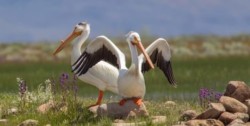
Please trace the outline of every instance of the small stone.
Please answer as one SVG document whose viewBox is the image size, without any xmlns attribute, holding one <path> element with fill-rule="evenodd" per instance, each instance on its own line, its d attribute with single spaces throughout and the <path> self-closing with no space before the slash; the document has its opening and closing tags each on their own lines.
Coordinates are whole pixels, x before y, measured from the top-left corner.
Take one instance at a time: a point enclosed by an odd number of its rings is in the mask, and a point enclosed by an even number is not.
<svg viewBox="0 0 250 126">
<path fill-rule="evenodd" d="M 209 107 L 207 110 L 196 117 L 194 118 L 197 119 L 217 119 L 223 111 L 224 113 L 225 111 L 225 110 L 224 106 L 220 103 L 211 103 L 210 102 Z"/>
<path fill-rule="evenodd" d="M 233 120 L 237 119 L 237 116 L 231 113 L 227 112 L 224 112 L 220 115 L 219 120 L 221 121 L 226 125 L 233 121 Z"/>
<path fill-rule="evenodd" d="M 0 125 L 7 125 L 8 120 L 6 119 L 0 119 Z"/>
<path fill-rule="evenodd" d="M 37 120 L 29 119 L 24 121 L 20 124 L 18 125 L 20 126 L 34 126 L 38 125 L 38 121 Z"/>
<path fill-rule="evenodd" d="M 46 113 L 50 110 L 56 107 L 55 103 L 52 101 L 50 101 L 41 105 L 37 108 L 37 111 L 44 114 L 45 113 Z"/>
<path fill-rule="evenodd" d="M 197 114 L 195 110 L 187 110 L 183 112 L 180 118 L 181 121 L 187 121 L 191 119 L 192 119 L 197 116 Z"/>
<path fill-rule="evenodd" d="M 241 119 L 236 119 L 234 120 L 230 123 L 226 126 L 248 126 L 246 125 L 245 124 Z"/>
<path fill-rule="evenodd" d="M 233 98 L 226 96 L 221 96 L 220 100 L 219 98 L 220 103 L 222 103 L 226 110 L 226 111 L 234 113 L 238 112 L 247 113 L 248 109 L 246 105 L 245 105 L 239 101 Z"/>
<path fill-rule="evenodd" d="M 176 106 L 176 103 L 173 101 L 166 101 L 164 104 L 167 106 L 171 107 L 172 106 Z"/>
<path fill-rule="evenodd" d="M 17 108 L 15 107 L 7 110 L 7 115 L 17 114 L 19 112 Z"/>
<path fill-rule="evenodd" d="M 224 95 L 227 96 L 234 98 L 243 103 L 244 101 L 245 103 L 245 100 L 250 98 L 250 88 L 242 81 L 230 81 L 229 84 L 228 84 L 225 92 Z"/>
<path fill-rule="evenodd" d="M 237 119 L 241 119 L 243 122 L 247 122 L 249 119 L 249 115 L 245 113 L 240 113 L 238 112 L 233 114 L 236 115 Z"/>
<path fill-rule="evenodd" d="M 185 123 L 187 126 L 224 126 L 224 125 L 221 121 L 214 119 L 205 119 L 207 120 L 193 119 L 195 120 L 190 120 Z"/>
</svg>

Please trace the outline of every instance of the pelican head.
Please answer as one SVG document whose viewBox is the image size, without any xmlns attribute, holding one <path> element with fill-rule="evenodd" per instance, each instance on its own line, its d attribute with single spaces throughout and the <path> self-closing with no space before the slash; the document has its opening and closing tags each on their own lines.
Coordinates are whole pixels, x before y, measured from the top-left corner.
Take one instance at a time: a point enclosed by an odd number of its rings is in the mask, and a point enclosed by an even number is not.
<svg viewBox="0 0 250 126">
<path fill-rule="evenodd" d="M 77 37 L 85 33 L 89 33 L 90 29 L 90 25 L 86 22 L 81 22 L 77 24 L 74 28 L 74 29 L 70 35 L 64 40 L 62 40 L 60 45 L 53 54 L 54 55 L 55 55 L 61 51 L 66 46 L 71 42 Z"/>
<path fill-rule="evenodd" d="M 154 68 L 154 66 L 151 60 L 145 50 L 144 46 L 142 45 L 140 37 L 138 33 L 133 31 L 131 31 L 126 35 L 127 39 L 127 43 L 128 42 L 130 46 L 135 46 L 142 52 L 146 59 L 152 69 Z"/>
<path fill-rule="evenodd" d="M 125 36 L 127 37 L 127 41 L 133 45 L 136 45 L 136 43 L 141 42 L 140 36 L 137 32 L 131 31 Z"/>
</svg>

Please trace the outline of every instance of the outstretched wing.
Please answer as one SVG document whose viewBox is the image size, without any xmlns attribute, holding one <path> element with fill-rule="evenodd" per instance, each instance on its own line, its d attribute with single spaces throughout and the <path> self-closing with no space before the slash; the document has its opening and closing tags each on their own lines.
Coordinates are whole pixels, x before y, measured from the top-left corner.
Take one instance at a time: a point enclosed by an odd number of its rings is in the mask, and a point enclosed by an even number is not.
<svg viewBox="0 0 250 126">
<path fill-rule="evenodd" d="M 151 61 L 152 59 L 153 64 L 156 64 L 163 72 L 167 78 L 169 82 L 171 85 L 175 85 L 176 83 L 174 77 L 172 68 L 170 60 L 171 56 L 171 54 L 170 47 L 168 43 L 165 39 L 161 38 L 160 38 L 156 40 L 150 45 L 146 49 L 146 51 L 150 57 Z M 151 68 L 147 62 L 146 61 L 144 55 L 141 54 L 139 57 L 142 62 L 142 66 L 141 70 L 143 73 L 150 70 Z"/>
<path fill-rule="evenodd" d="M 107 62 L 111 64 L 119 69 L 123 66 L 125 66 L 125 57 L 124 55 L 117 46 L 113 44 L 111 40 L 104 36 L 98 36 L 97 38 L 90 43 L 88 45 L 84 51 L 81 55 L 76 61 L 73 65 L 73 72 L 74 72 L 80 76 L 80 75 L 85 74 L 88 70 L 90 68 L 102 60 Z"/>
</svg>

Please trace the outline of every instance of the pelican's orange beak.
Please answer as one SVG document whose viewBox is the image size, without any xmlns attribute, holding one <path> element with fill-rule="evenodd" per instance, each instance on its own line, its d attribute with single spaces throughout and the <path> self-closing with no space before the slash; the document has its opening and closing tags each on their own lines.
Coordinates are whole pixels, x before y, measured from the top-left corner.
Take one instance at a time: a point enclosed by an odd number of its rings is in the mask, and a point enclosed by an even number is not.
<svg viewBox="0 0 250 126">
<path fill-rule="evenodd" d="M 140 49 L 144 56 L 145 56 L 146 60 L 152 69 L 154 69 L 154 66 L 149 56 L 146 52 L 144 47 L 140 41 L 135 37 L 135 41 L 137 42 L 133 43 Z"/>
<path fill-rule="evenodd" d="M 74 31 L 64 40 L 62 40 L 60 45 L 53 54 L 54 56 L 62 50 L 63 50 L 63 48 L 71 42 L 77 37 L 80 35 L 81 35 L 82 31 L 78 32 L 80 31 L 76 32 L 78 31 L 75 31 L 75 28 Z"/>
</svg>

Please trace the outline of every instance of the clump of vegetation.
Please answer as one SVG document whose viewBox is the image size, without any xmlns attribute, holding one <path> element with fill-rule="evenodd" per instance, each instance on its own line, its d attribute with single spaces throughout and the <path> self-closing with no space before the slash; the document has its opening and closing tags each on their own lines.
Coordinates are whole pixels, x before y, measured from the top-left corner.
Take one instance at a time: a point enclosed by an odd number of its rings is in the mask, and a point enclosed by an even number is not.
<svg viewBox="0 0 250 126">
<path fill-rule="evenodd" d="M 26 119 L 30 119 L 30 118 L 38 120 L 41 124 L 45 125 L 46 123 L 56 125 L 70 125 L 74 123 L 88 123 L 88 121 L 92 116 L 82 104 L 83 99 L 78 100 L 77 94 L 78 88 L 76 81 L 77 81 L 76 76 L 71 77 L 66 73 L 62 73 L 58 80 L 54 79 L 55 78 L 48 79 L 43 83 L 39 84 L 37 89 L 33 91 L 28 91 L 28 85 L 24 79 L 18 77 L 17 80 L 19 90 L 18 95 L 14 94 L 4 94 L 2 97 L 0 107 L 0 112 L 1 118 L 8 118 L 10 124 L 16 125 Z M 52 102 L 55 103 L 55 107 L 48 112 L 44 114 L 39 113 L 37 110 L 38 106 L 39 106 L 50 101 L 54 101 Z M 12 104 L 8 101 L 11 96 Z M 15 109 L 15 113 L 9 112 Z"/>
<path fill-rule="evenodd" d="M 223 94 L 219 92 L 212 89 L 205 88 L 201 88 L 199 91 L 199 99 L 201 107 L 206 108 L 207 108 L 209 103 L 216 102 L 218 102 L 220 98 Z"/>
</svg>

